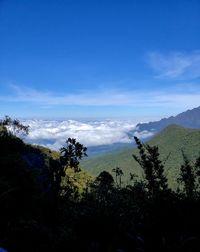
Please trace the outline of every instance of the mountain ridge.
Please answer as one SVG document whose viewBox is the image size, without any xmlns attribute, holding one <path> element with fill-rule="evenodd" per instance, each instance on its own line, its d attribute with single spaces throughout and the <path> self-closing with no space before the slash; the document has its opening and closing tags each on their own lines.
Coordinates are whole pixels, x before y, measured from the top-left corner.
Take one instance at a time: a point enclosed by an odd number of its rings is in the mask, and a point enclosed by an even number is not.
<svg viewBox="0 0 200 252">
<path fill-rule="evenodd" d="M 136 129 L 137 127 L 139 131 L 143 131 L 145 130 L 158 132 L 159 131 L 171 124 L 176 124 L 182 126 L 186 128 L 200 128 L 200 106 L 183 112 L 175 116 L 171 116 L 167 118 L 162 118 L 161 120 L 157 121 L 150 122 L 146 123 L 140 123 L 136 125 Z"/>
</svg>

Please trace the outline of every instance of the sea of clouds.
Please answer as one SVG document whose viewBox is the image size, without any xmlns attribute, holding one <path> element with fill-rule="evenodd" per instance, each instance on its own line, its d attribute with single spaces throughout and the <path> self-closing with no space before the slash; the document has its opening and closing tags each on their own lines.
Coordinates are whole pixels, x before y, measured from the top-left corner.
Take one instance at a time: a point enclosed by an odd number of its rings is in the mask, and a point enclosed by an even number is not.
<svg viewBox="0 0 200 252">
<path fill-rule="evenodd" d="M 92 146 L 109 145 L 117 143 L 129 143 L 133 142 L 133 135 L 135 135 L 142 139 L 149 137 L 153 135 L 153 133 L 148 131 L 138 132 L 136 126 L 136 124 L 131 121 L 110 120 L 94 121 L 68 120 L 26 120 L 22 123 L 30 126 L 30 131 L 28 135 L 25 140 L 30 143 L 35 144 L 39 144 L 51 148 L 55 150 L 59 150 L 65 143 L 66 139 L 70 138 L 76 138 L 79 142 L 88 147 Z"/>
</svg>

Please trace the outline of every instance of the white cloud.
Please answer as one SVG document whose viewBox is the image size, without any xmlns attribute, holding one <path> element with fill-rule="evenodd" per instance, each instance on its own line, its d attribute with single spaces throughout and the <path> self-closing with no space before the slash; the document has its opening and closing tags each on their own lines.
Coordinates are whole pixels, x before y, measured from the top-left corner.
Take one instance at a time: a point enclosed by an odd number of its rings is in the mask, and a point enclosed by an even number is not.
<svg viewBox="0 0 200 252">
<path fill-rule="evenodd" d="M 143 139 L 151 137 L 156 133 L 154 132 L 145 130 L 143 131 L 136 131 L 134 132 L 134 136 L 138 137 L 139 139 Z"/>
<path fill-rule="evenodd" d="M 188 53 L 178 52 L 174 52 L 166 54 L 162 54 L 158 52 L 152 52 L 148 54 L 148 64 L 149 62 L 151 68 L 155 71 L 156 75 L 156 77 L 161 78 L 169 78 L 190 79 L 195 79 L 200 77 L 200 51 L 198 50 L 199 51 L 195 51 Z"/>
<path fill-rule="evenodd" d="M 84 122 L 72 120 L 60 121 L 34 120 L 24 120 L 23 123 L 30 126 L 30 132 L 26 140 L 26 141 L 37 144 L 41 144 L 47 147 L 49 147 L 57 150 L 64 145 L 67 138 L 69 137 L 76 138 L 80 142 L 86 146 L 90 146 L 107 145 L 115 143 L 129 143 L 133 142 L 128 133 L 131 131 L 134 131 L 135 127 L 134 123 L 130 121 L 113 121 L 109 120 L 101 121 L 96 121 Z M 149 136 L 147 132 L 138 133 L 136 134 L 142 138 Z"/>
<path fill-rule="evenodd" d="M 17 103 L 19 102 L 28 103 L 32 103 L 36 105 L 40 105 L 42 107 L 48 106 L 50 107 L 62 105 L 63 106 L 73 105 L 82 106 L 129 106 L 135 108 L 178 108 L 182 110 L 186 108 L 191 108 L 196 107 L 200 105 L 200 94 L 199 85 L 196 84 L 196 90 L 194 86 L 192 92 L 188 92 L 188 89 L 183 86 L 181 91 L 176 89 L 176 85 L 172 88 L 167 90 L 161 91 L 151 91 L 147 90 L 141 91 L 134 90 L 130 91 L 118 90 L 103 90 L 83 91 L 78 93 L 62 94 L 56 94 L 45 92 L 38 91 L 33 89 L 26 88 L 22 88 L 17 86 L 11 86 L 15 93 L 12 95 L 5 96 L 0 96 L 0 101 L 3 102 Z"/>
<path fill-rule="evenodd" d="M 24 87 L 20 87 L 15 85 L 9 85 L 14 93 L 13 95 L 4 96 L 0 96 L 0 101 L 7 102 L 28 102 L 35 103 L 43 105 L 69 105 L 92 106 L 105 106 L 112 105 L 116 106 L 121 105 L 130 105 L 133 101 L 138 102 L 137 94 L 126 92 L 128 91 L 114 90 L 115 89 L 106 90 L 82 91 L 74 93 L 58 94 L 53 93 L 49 92 L 42 92 L 37 90 Z"/>
</svg>

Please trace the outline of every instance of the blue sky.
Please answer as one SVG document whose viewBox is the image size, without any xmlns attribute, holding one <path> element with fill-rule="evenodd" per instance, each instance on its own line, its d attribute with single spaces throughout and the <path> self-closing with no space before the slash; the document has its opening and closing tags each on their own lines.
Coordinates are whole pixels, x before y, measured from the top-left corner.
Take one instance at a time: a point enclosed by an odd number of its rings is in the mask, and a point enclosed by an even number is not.
<svg viewBox="0 0 200 252">
<path fill-rule="evenodd" d="M 6 114 L 16 117 L 69 118 L 92 118 L 111 117 L 126 118 L 151 119 L 178 113 L 200 105 L 200 0 L 170 0 L 166 1 L 146 0 L 78 0 L 0 0 L 0 117 Z"/>
</svg>

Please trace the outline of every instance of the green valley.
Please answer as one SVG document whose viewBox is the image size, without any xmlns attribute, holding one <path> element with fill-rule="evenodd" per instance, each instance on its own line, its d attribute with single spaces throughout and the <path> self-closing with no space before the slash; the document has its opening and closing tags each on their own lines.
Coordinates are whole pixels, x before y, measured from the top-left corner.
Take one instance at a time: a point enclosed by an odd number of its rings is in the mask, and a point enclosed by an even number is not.
<svg viewBox="0 0 200 252">
<path fill-rule="evenodd" d="M 177 186 L 176 185 L 176 180 L 179 173 L 179 169 L 183 161 L 182 151 L 185 153 L 189 160 L 194 160 L 200 153 L 200 129 L 192 129 L 184 128 L 180 126 L 176 125 L 170 125 L 154 136 L 151 140 L 146 143 L 152 146 L 156 144 L 159 148 L 160 156 L 165 165 L 165 172 L 169 180 L 169 184 L 173 187 Z M 82 167 L 87 170 L 94 175 L 98 175 L 101 171 L 105 170 L 111 172 L 113 168 L 118 167 L 122 169 L 124 174 L 123 178 L 124 184 L 130 183 L 130 173 L 134 173 L 142 179 L 142 171 L 140 167 L 137 162 L 133 159 L 132 154 L 137 154 L 138 150 L 136 148 L 128 149 L 114 154 L 110 154 L 104 155 L 94 158 L 92 158 L 82 161 Z"/>
</svg>

